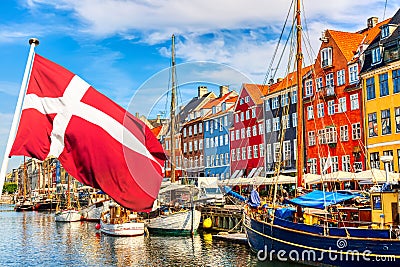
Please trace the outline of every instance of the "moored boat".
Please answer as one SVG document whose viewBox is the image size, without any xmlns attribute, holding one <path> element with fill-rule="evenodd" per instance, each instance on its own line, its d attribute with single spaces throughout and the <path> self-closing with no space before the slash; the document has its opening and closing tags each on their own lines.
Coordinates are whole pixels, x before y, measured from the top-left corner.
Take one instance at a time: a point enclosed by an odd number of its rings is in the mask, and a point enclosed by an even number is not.
<svg viewBox="0 0 400 267">
<path fill-rule="evenodd" d="M 101 232 L 108 235 L 117 236 L 137 236 L 144 235 L 145 227 L 144 222 L 138 217 L 137 213 L 131 211 L 113 202 L 109 206 L 109 210 L 105 211 L 101 214 L 100 225 L 96 227 L 98 227 Z"/>
<path fill-rule="evenodd" d="M 55 221 L 58 222 L 73 222 L 80 221 L 81 219 L 81 214 L 79 210 L 73 208 L 69 208 L 69 209 L 60 210 L 55 213 Z"/>
</svg>

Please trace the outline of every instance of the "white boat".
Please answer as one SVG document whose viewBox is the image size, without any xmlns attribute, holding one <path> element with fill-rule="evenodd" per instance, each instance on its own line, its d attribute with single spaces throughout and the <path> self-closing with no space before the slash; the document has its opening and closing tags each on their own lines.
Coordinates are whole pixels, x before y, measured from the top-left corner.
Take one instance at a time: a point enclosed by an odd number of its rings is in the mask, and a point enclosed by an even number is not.
<svg viewBox="0 0 400 267">
<path fill-rule="evenodd" d="M 111 200 L 106 199 L 93 203 L 86 207 L 81 209 L 82 220 L 89 221 L 100 221 L 101 215 L 102 212 L 109 209 L 109 205 L 110 201 Z"/>
<path fill-rule="evenodd" d="M 108 211 L 102 212 L 100 221 L 100 225 L 99 230 L 103 233 L 114 236 L 137 236 L 144 235 L 145 227 L 144 222 L 140 220 L 136 213 L 122 207 L 114 203 L 110 203 Z"/>
<path fill-rule="evenodd" d="M 55 221 L 58 222 L 71 222 L 80 221 L 81 219 L 81 215 L 79 210 L 75 209 L 68 209 L 64 210 L 61 210 L 56 212 L 55 215 Z"/>
<path fill-rule="evenodd" d="M 175 235 L 189 235 L 197 233 L 201 218 L 201 212 L 197 210 L 193 209 L 188 209 L 175 212 L 168 211 L 161 214 L 157 217 L 148 220 L 147 224 L 147 228 L 150 234 Z"/>
</svg>

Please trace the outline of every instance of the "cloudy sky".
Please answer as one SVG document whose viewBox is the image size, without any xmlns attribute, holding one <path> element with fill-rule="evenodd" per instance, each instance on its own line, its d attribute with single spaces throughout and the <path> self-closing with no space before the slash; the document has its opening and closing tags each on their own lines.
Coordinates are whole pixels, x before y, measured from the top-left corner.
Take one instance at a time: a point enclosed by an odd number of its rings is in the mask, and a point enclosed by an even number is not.
<svg viewBox="0 0 400 267">
<path fill-rule="evenodd" d="M 163 114 L 167 109 L 168 89 L 170 85 L 169 73 L 171 50 L 171 35 L 176 34 L 177 81 L 180 86 L 179 99 L 181 105 L 195 94 L 196 83 L 206 83 L 212 90 L 214 85 L 225 84 L 238 91 L 242 82 L 263 83 L 292 0 L 179 0 L 162 1 L 158 0 L 7 0 L 0 3 L 0 56 L 2 65 L 0 75 L 0 160 L 2 160 L 29 49 L 28 38 L 35 37 L 41 40 L 36 52 L 76 73 L 97 89 L 130 111 L 152 116 Z M 318 51 L 321 32 L 326 29 L 332 29 L 352 32 L 365 28 L 368 17 L 376 16 L 381 20 L 392 16 L 400 6 L 399 0 L 366 0 L 360 1 L 338 0 L 332 1 L 304 0 L 303 19 L 306 41 L 310 51 Z M 18 157 L 12 159 L 9 169 L 22 161 Z M 311 63 L 313 56 L 310 52 L 305 57 Z M 292 22 L 292 13 L 288 23 Z"/>
</svg>

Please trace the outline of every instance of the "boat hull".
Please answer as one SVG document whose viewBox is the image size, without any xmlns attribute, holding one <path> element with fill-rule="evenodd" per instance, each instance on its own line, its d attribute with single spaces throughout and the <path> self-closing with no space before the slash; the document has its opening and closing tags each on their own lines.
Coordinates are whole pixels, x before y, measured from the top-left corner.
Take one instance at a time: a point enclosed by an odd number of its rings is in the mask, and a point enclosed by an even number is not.
<svg viewBox="0 0 400 267">
<path fill-rule="evenodd" d="M 72 222 L 81 221 L 81 215 L 79 211 L 77 210 L 64 210 L 56 212 L 55 217 L 55 221 L 58 222 Z"/>
<path fill-rule="evenodd" d="M 82 217 L 83 220 L 88 221 L 93 221 L 97 222 L 100 221 L 101 215 L 101 213 L 105 210 L 109 209 L 109 205 L 110 201 L 108 200 L 104 201 L 102 201 L 94 203 L 87 207 L 82 209 L 81 211 Z"/>
<path fill-rule="evenodd" d="M 144 235 L 144 230 L 145 226 L 143 222 L 129 222 L 117 224 L 113 224 L 104 222 L 100 219 L 100 231 L 105 234 L 115 236 L 137 236 Z"/>
<path fill-rule="evenodd" d="M 365 267 L 374 266 L 397 266 L 396 263 L 400 261 L 399 250 L 400 252 L 400 240 L 375 238 L 363 238 L 335 236 L 327 236 L 300 231 L 277 225 L 256 220 L 246 215 L 244 224 L 249 246 L 257 255 L 260 261 L 268 261 L 275 260 L 300 262 L 312 266 L 361 266 Z"/>
<path fill-rule="evenodd" d="M 186 211 L 182 211 L 174 213 L 167 215 L 161 215 L 155 218 L 149 220 L 147 224 L 147 228 L 150 234 L 167 235 L 190 235 L 196 233 L 200 223 L 201 217 L 201 212 L 197 210 L 193 211 L 190 210 Z M 193 220 L 193 227 L 192 224 L 192 218 Z"/>
</svg>

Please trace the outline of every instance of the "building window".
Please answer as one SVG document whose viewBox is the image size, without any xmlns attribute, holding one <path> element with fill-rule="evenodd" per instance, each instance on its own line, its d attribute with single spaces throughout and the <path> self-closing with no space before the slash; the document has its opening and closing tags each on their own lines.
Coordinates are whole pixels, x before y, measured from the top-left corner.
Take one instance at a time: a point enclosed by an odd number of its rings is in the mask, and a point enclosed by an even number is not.
<svg viewBox="0 0 400 267">
<path fill-rule="evenodd" d="M 246 137 L 251 137 L 251 128 L 249 127 L 247 127 L 246 132 Z"/>
<path fill-rule="evenodd" d="M 266 122 L 266 131 L 267 133 L 271 132 L 271 119 L 267 119 Z"/>
<path fill-rule="evenodd" d="M 239 115 L 237 112 L 235 115 L 235 122 L 238 123 L 239 121 Z"/>
<path fill-rule="evenodd" d="M 329 95 L 333 95 L 334 93 L 334 74 L 332 73 L 330 73 L 326 75 L 326 80 L 327 94 Z"/>
<path fill-rule="evenodd" d="M 248 103 L 249 101 L 249 96 L 246 96 L 245 99 L 245 103 Z"/>
<path fill-rule="evenodd" d="M 393 88 L 393 93 L 399 93 L 400 91 L 400 69 L 396 70 L 393 70 L 392 72 Z"/>
<path fill-rule="evenodd" d="M 215 162 L 214 159 L 215 161 L 215 157 L 213 154 L 211 157 L 210 163 L 210 167 L 213 167 Z"/>
<path fill-rule="evenodd" d="M 271 144 L 267 144 L 267 163 L 272 163 L 272 148 Z M 261 153 L 262 153 L 260 149 L 260 155 L 261 157 Z"/>
<path fill-rule="evenodd" d="M 231 141 L 234 141 L 235 139 L 235 132 L 233 131 L 231 131 Z"/>
<path fill-rule="evenodd" d="M 202 150 L 203 148 L 203 141 L 201 138 L 199 141 L 199 150 Z"/>
<path fill-rule="evenodd" d="M 319 130 L 318 131 L 318 136 L 319 144 L 326 144 L 326 142 L 325 129 L 321 129 Z"/>
<path fill-rule="evenodd" d="M 345 70 L 343 69 L 338 71 L 337 72 L 337 85 L 340 86 L 345 84 Z"/>
<path fill-rule="evenodd" d="M 350 156 L 348 155 L 343 155 L 342 158 L 342 170 L 348 172 L 350 172 L 351 165 L 350 164 Z"/>
<path fill-rule="evenodd" d="M 394 170 L 394 166 L 393 161 L 388 162 L 390 163 L 385 163 L 383 164 L 387 164 L 388 168 L 389 173 L 390 172 L 393 172 Z M 393 158 L 393 150 L 386 150 L 388 151 L 383 151 L 383 155 L 386 156 L 392 156 Z"/>
<path fill-rule="evenodd" d="M 186 137 L 187 135 L 186 128 L 184 128 L 183 131 L 183 136 Z"/>
<path fill-rule="evenodd" d="M 212 137 L 208 140 L 210 140 L 210 147 L 213 148 L 214 146 L 214 138 Z"/>
<path fill-rule="evenodd" d="M 251 111 L 252 114 L 252 118 L 256 118 L 256 108 L 252 108 Z"/>
<path fill-rule="evenodd" d="M 191 140 L 189 143 L 189 152 L 192 152 L 193 150 L 193 146 Z"/>
<path fill-rule="evenodd" d="M 318 77 L 316 80 L 316 90 L 317 92 L 322 90 L 323 86 L 323 81 L 322 77 Z"/>
<path fill-rule="evenodd" d="M 335 113 L 335 111 L 334 100 L 330 100 L 329 102 L 328 100 L 328 115 L 334 115 Z"/>
<path fill-rule="evenodd" d="M 219 143 L 218 145 L 219 141 L 218 136 L 215 136 L 214 142 L 214 146 L 217 147 L 218 147 Z"/>
<path fill-rule="evenodd" d="M 242 147 L 242 160 L 246 160 L 246 147 Z"/>
<path fill-rule="evenodd" d="M 232 149 L 231 152 L 231 160 L 233 161 L 237 160 L 235 158 L 235 149 Z"/>
<path fill-rule="evenodd" d="M 254 158 L 258 158 L 258 145 L 254 145 L 253 148 L 253 156 Z"/>
<path fill-rule="evenodd" d="M 225 165 L 229 165 L 229 153 L 225 153 Z"/>
<path fill-rule="evenodd" d="M 246 120 L 249 120 L 250 118 L 250 110 L 246 110 Z"/>
<path fill-rule="evenodd" d="M 189 128 L 188 132 L 189 136 L 192 136 L 192 126 L 189 126 L 188 130 Z"/>
<path fill-rule="evenodd" d="M 215 166 L 219 166 L 220 164 L 218 163 L 220 163 L 219 159 L 219 155 L 217 154 L 215 157 Z"/>
<path fill-rule="evenodd" d="M 227 128 L 228 124 L 228 115 L 227 115 L 225 116 L 224 117 L 224 126 L 226 126 Z"/>
<path fill-rule="evenodd" d="M 187 143 L 184 143 L 184 153 L 188 152 L 187 151 Z"/>
<path fill-rule="evenodd" d="M 195 135 L 197 135 L 197 124 L 193 125 L 194 136 Z"/>
<path fill-rule="evenodd" d="M 349 66 L 349 83 L 352 84 L 357 82 L 358 80 L 358 65 L 356 64 L 352 64 L 354 65 Z"/>
<path fill-rule="evenodd" d="M 274 152 L 273 156 L 274 162 L 280 162 L 281 159 L 280 154 L 281 156 L 280 143 L 274 143 L 273 146 Z"/>
<path fill-rule="evenodd" d="M 264 133 L 264 128 L 262 123 L 261 122 L 258 126 L 259 135 L 263 135 Z"/>
<path fill-rule="evenodd" d="M 373 137 L 378 136 L 377 121 L 377 113 L 376 112 L 368 114 L 368 135 L 369 137 Z"/>
<path fill-rule="evenodd" d="M 308 79 L 310 80 L 306 80 L 305 83 L 305 96 L 312 96 L 313 94 L 313 86 L 312 79 Z"/>
<path fill-rule="evenodd" d="M 223 131 L 223 117 L 220 117 L 219 120 L 219 131 Z"/>
<path fill-rule="evenodd" d="M 366 86 L 367 96 L 367 100 L 375 99 L 376 97 L 375 88 L 374 77 L 373 77 L 366 79 Z"/>
<path fill-rule="evenodd" d="M 264 157 L 264 145 L 263 144 L 259 144 L 259 149 L 260 157 Z"/>
<path fill-rule="evenodd" d="M 297 103 L 297 91 L 295 90 L 291 92 L 291 104 L 293 104 Z"/>
<path fill-rule="evenodd" d="M 272 109 L 276 109 L 279 108 L 279 97 L 277 96 L 278 97 L 273 97 L 272 100 Z"/>
<path fill-rule="evenodd" d="M 210 147 L 209 140 L 209 138 L 205 138 L 205 147 L 208 148 Z"/>
<path fill-rule="evenodd" d="M 381 53 L 381 47 L 376 47 L 378 48 L 373 49 L 371 53 L 372 53 L 372 63 L 371 65 L 377 64 L 381 62 L 382 58 Z"/>
<path fill-rule="evenodd" d="M 245 139 L 245 128 L 242 128 L 241 131 L 241 138 L 244 139 Z"/>
<path fill-rule="evenodd" d="M 317 106 L 317 117 L 319 118 L 324 117 L 324 103 L 318 103 Z"/>
<path fill-rule="evenodd" d="M 284 141 L 283 144 L 283 163 L 285 167 L 291 166 L 291 146 L 290 141 Z"/>
<path fill-rule="evenodd" d="M 224 137 L 225 136 L 221 135 L 219 137 L 219 142 L 220 146 L 223 146 L 224 144 Z"/>
<path fill-rule="evenodd" d="M 281 98 L 281 106 L 283 107 L 287 105 L 288 105 L 289 101 L 289 98 L 288 93 L 286 93 L 282 95 Z"/>
<path fill-rule="evenodd" d="M 309 146 L 314 146 L 316 144 L 315 133 L 314 131 L 309 131 L 308 134 L 308 142 Z"/>
<path fill-rule="evenodd" d="M 214 120 L 210 120 L 210 133 L 212 134 L 213 133 L 214 125 Z"/>
<path fill-rule="evenodd" d="M 292 123 L 293 127 L 297 127 L 297 113 L 292 113 Z"/>
<path fill-rule="evenodd" d="M 244 114 L 242 111 L 240 114 L 240 119 L 243 123 L 244 119 Z"/>
<path fill-rule="evenodd" d="M 279 131 L 280 129 L 280 118 L 273 118 L 273 131 Z"/>
<path fill-rule="evenodd" d="M 238 162 L 241 158 L 240 157 L 240 152 L 241 154 L 240 148 L 237 148 L 236 151 L 236 155 Z"/>
<path fill-rule="evenodd" d="M 236 140 L 240 140 L 240 134 L 239 130 L 236 130 Z"/>
<path fill-rule="evenodd" d="M 332 48 L 330 47 L 328 47 L 321 50 L 321 67 L 324 68 L 332 65 Z"/>
<path fill-rule="evenodd" d="M 199 126 L 199 133 L 202 133 L 203 129 L 203 123 L 200 123 Z"/>
<path fill-rule="evenodd" d="M 388 82 L 388 73 L 384 73 L 379 75 L 379 83 L 380 95 L 381 97 L 389 95 Z"/>
<path fill-rule="evenodd" d="M 390 113 L 390 109 L 386 109 L 388 110 L 382 110 L 381 113 L 382 132 L 382 136 L 383 135 L 391 134 L 391 126 Z"/>
<path fill-rule="evenodd" d="M 325 129 L 325 134 L 326 142 L 329 144 L 333 143 L 337 143 L 337 134 L 336 127 L 329 127 Z"/>
<path fill-rule="evenodd" d="M 229 141 L 229 137 L 228 134 L 223 135 L 225 136 L 225 140 L 224 144 L 227 145 L 228 145 Z"/>
<path fill-rule="evenodd" d="M 308 106 L 307 109 L 307 116 L 308 120 L 310 120 L 314 118 L 313 108 L 312 104 L 311 106 Z"/>
<path fill-rule="evenodd" d="M 205 124 L 205 131 L 208 132 L 209 130 L 209 121 L 206 121 Z"/>
<path fill-rule="evenodd" d="M 257 136 L 257 125 L 253 125 L 252 128 L 252 132 L 253 136 Z"/>
<path fill-rule="evenodd" d="M 194 140 L 194 151 L 197 151 L 198 149 L 198 141 L 196 140 Z"/>
<path fill-rule="evenodd" d="M 339 98 L 338 105 L 338 113 L 342 113 L 347 111 L 346 104 L 346 97 L 341 97 L 343 98 Z"/>
<path fill-rule="evenodd" d="M 247 158 L 250 159 L 252 158 L 252 146 L 248 146 L 247 149 L 248 150 L 247 153 Z"/>
<path fill-rule="evenodd" d="M 359 109 L 359 101 L 358 94 L 352 94 L 351 96 L 350 94 L 351 110 L 355 110 Z"/>
<path fill-rule="evenodd" d="M 348 141 L 349 137 L 348 132 L 348 125 L 343 125 L 341 126 L 340 127 L 340 141 Z"/>
<path fill-rule="evenodd" d="M 396 133 L 400 133 L 400 107 L 396 107 L 395 110 L 395 119 L 396 129 Z M 399 167 L 400 169 L 400 164 Z"/>
<path fill-rule="evenodd" d="M 270 111 L 270 108 L 269 99 L 266 99 L 264 103 L 265 103 L 265 111 Z"/>
<path fill-rule="evenodd" d="M 389 29 L 389 25 L 384 25 L 383 27 L 382 25 L 381 32 L 381 39 L 387 38 L 388 37 L 390 32 Z"/>
<path fill-rule="evenodd" d="M 287 129 L 290 128 L 289 117 L 289 115 L 283 115 L 282 118 L 282 127 L 283 129 Z"/>
<path fill-rule="evenodd" d="M 352 124 L 352 140 L 357 140 L 361 139 L 361 125 L 359 122 L 357 123 Z"/>
<path fill-rule="evenodd" d="M 331 156 L 332 164 L 331 171 L 333 172 L 337 172 L 339 170 L 338 165 L 339 167 L 338 162 L 338 156 L 333 156 L 332 158 Z"/>
<path fill-rule="evenodd" d="M 240 105 L 244 104 L 244 99 L 242 98 L 240 98 Z"/>
<path fill-rule="evenodd" d="M 312 158 L 308 160 L 310 168 L 310 173 L 315 174 L 317 173 L 317 160 L 316 158 Z"/>
<path fill-rule="evenodd" d="M 373 168 L 380 169 L 380 161 L 379 152 L 372 152 L 374 153 L 370 153 L 370 167 Z"/>
</svg>

